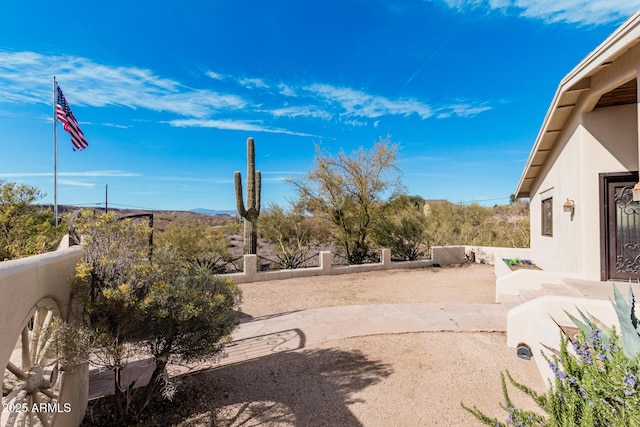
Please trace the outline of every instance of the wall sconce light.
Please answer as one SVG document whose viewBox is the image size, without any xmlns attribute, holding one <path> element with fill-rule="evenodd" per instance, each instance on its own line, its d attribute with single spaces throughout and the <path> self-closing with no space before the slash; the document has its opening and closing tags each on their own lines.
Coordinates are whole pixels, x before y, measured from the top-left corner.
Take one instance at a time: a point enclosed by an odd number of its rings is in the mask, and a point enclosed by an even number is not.
<svg viewBox="0 0 640 427">
<path fill-rule="evenodd" d="M 636 183 L 632 190 L 633 200 L 634 201 L 640 201 L 640 182 L 639 182 L 637 183 Z"/>
<path fill-rule="evenodd" d="M 564 212 L 569 212 L 573 214 L 573 213 L 575 210 L 575 204 L 574 200 L 568 199 L 567 197 L 567 199 L 563 205 L 563 208 Z M 639 189 L 640 191 L 640 187 L 639 185 Z"/>
</svg>

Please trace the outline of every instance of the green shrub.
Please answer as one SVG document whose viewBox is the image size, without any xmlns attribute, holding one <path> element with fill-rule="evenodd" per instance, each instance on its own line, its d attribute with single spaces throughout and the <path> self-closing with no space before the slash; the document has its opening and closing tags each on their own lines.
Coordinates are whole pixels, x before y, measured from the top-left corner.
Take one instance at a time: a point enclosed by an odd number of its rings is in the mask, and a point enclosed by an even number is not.
<svg viewBox="0 0 640 427">
<path fill-rule="evenodd" d="M 54 216 L 50 209 L 44 209 L 32 203 L 44 196 L 39 189 L 26 185 L 20 185 L 0 180 L 0 261 L 24 257 L 50 251 L 56 248 L 65 232 L 65 226 L 54 227 Z"/>
<path fill-rule="evenodd" d="M 113 419 L 108 420 L 107 425 L 130 425 L 139 421 L 154 396 L 165 395 L 170 398 L 175 388 L 164 371 L 168 363 L 197 361 L 214 357 L 222 351 L 238 321 L 241 292 L 231 279 L 223 279 L 202 268 L 192 268 L 185 260 L 185 254 L 179 252 L 177 246 L 165 244 L 155 247 L 150 258 L 148 225 L 127 220 L 119 221 L 113 216 L 105 214 L 95 218 L 83 216 L 76 229 L 84 236 L 85 259 L 76 266 L 75 293 L 84 303 L 87 328 L 93 333 L 92 361 L 114 372 L 114 407 L 111 412 Z M 147 386 L 139 388 L 123 383 L 123 370 L 127 363 L 140 354 L 152 356 L 154 369 Z"/>
<path fill-rule="evenodd" d="M 164 231 L 155 235 L 155 246 L 167 249 L 175 249 L 175 253 L 191 265 L 206 268 L 217 274 L 225 273 L 225 264 L 230 258 L 229 242 L 224 233 L 222 227 L 214 227 L 201 221 L 187 220 L 175 220 L 170 223 Z"/>
<path fill-rule="evenodd" d="M 258 231 L 260 236 L 272 245 L 272 249 L 277 260 L 276 264 L 279 268 L 292 269 L 304 267 L 312 251 L 317 252 L 322 241 L 327 240 L 323 235 L 327 232 L 320 227 L 318 219 L 305 215 L 304 211 L 299 205 L 295 205 L 288 211 L 273 203 L 262 214 L 258 220 Z"/>
<path fill-rule="evenodd" d="M 425 254 L 428 248 L 426 229 L 427 225 L 427 219 L 422 209 L 424 203 L 420 198 L 403 195 L 392 200 L 384 206 L 382 215 L 377 218 L 374 224 L 372 235 L 374 242 L 384 248 L 389 248 L 394 259 L 409 261 L 417 260 Z"/>
<path fill-rule="evenodd" d="M 529 247 L 530 231 L 528 213 L 528 204 L 520 202 L 512 206 L 497 206 L 493 208 L 485 207 L 475 204 L 463 205 L 442 200 L 428 202 L 425 210 L 427 217 L 426 233 L 430 244 L 435 246 L 452 245 L 470 245 L 504 247 Z"/>
</svg>

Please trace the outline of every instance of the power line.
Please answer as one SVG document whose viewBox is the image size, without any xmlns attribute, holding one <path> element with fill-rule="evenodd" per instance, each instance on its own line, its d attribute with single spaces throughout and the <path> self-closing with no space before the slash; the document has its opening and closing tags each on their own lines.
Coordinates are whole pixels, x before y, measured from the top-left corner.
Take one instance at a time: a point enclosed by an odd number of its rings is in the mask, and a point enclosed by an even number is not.
<svg viewBox="0 0 640 427">
<path fill-rule="evenodd" d="M 500 198 L 487 199 L 477 200 L 468 201 L 458 202 L 461 204 L 470 204 L 482 202 L 499 201 L 504 200 L 508 200 L 511 198 L 507 197 L 502 197 Z"/>
</svg>

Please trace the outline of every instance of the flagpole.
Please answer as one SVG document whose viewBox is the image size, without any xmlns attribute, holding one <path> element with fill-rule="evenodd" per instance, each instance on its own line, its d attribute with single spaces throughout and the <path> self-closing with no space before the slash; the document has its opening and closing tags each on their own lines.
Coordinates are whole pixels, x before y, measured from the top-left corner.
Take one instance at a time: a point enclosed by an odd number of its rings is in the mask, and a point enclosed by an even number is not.
<svg viewBox="0 0 640 427">
<path fill-rule="evenodd" d="M 58 196 L 58 185 L 57 181 L 58 169 L 58 158 L 57 135 L 57 116 L 56 109 L 57 95 L 56 91 L 57 87 L 55 76 L 53 78 L 53 126 L 54 148 L 54 223 L 57 228 L 58 224 L 58 202 L 57 204 Z"/>
</svg>

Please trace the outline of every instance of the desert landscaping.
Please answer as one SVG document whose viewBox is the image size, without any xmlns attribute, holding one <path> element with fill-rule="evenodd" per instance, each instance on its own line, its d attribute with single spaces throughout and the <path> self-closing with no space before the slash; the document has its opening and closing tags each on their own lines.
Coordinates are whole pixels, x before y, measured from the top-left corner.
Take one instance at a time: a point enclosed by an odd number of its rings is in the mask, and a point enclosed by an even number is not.
<svg viewBox="0 0 640 427">
<path fill-rule="evenodd" d="M 316 343 L 296 350 L 283 352 L 185 375 L 180 378 L 180 391 L 173 401 L 159 402 L 144 425 L 203 426 L 386 426 L 393 425 L 416 426 L 476 426 L 481 424 L 459 404 L 478 407 L 490 415 L 505 421 L 507 415 L 498 405 L 503 402 L 499 373 L 507 370 L 517 379 L 539 391 L 546 389 L 534 363 L 517 358 L 515 349 L 507 348 L 505 332 L 464 332 L 465 325 L 461 325 L 461 331 L 436 330 L 416 333 L 370 335 Z M 366 273 L 264 282 L 240 285 L 244 294 L 242 306 L 245 321 L 300 310 L 351 305 L 426 303 L 438 305 L 493 304 L 495 280 L 492 266 L 474 264 L 455 267 Z M 531 401 L 514 392 L 514 402 L 524 408 L 534 408 Z"/>
</svg>

